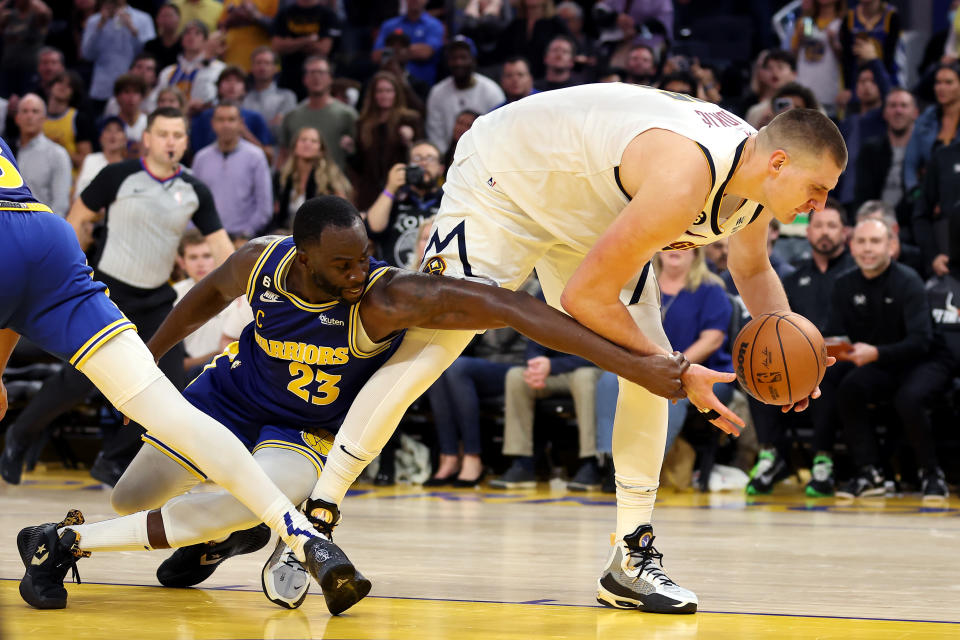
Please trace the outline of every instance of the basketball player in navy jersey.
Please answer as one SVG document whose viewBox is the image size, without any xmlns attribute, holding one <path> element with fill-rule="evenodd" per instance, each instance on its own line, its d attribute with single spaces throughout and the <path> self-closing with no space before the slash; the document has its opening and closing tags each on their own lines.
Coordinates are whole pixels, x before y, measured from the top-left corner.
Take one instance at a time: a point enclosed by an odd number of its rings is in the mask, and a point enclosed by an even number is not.
<svg viewBox="0 0 960 640">
<path fill-rule="evenodd" d="M 35 199 L 22 178 L 8 145 L 0 138 L 0 271 L 4 277 L 4 286 L 0 288 L 0 375 L 21 334 L 83 372 L 115 407 L 188 456 L 213 479 L 231 492 L 290 544 L 298 558 L 305 559 L 312 576 L 329 587 L 335 608 L 347 608 L 364 596 L 364 582 L 343 554 L 316 530 L 271 481 L 238 440 L 220 424 L 189 404 L 162 374 L 149 351 L 136 334 L 134 326 L 108 297 L 105 285 L 94 280 L 71 225 Z M 37 608 L 62 608 L 67 604 L 62 579 L 78 554 L 75 535 L 58 531 L 57 524 L 26 528 L 18 537 L 18 549 L 25 565 L 30 568 L 20 586 L 21 595 Z M 0 381 L 0 420 L 7 410 L 6 391 Z M 169 144 L 177 145 L 175 131 Z M 185 146 L 185 128 L 179 132 Z"/>
<path fill-rule="evenodd" d="M 251 241 L 195 286 L 172 311 L 149 342 L 154 357 L 158 357 L 241 295 L 246 295 L 255 316 L 235 343 L 219 356 L 183 392 L 189 403 L 227 426 L 294 503 L 306 500 L 322 469 L 334 435 L 359 390 L 395 351 L 408 327 L 480 329 L 512 326 L 545 346 L 574 353 L 670 398 L 682 395 L 680 379 L 688 364 L 681 355 L 639 357 L 605 340 L 563 314 L 527 295 L 481 283 L 398 270 L 370 258 L 371 246 L 357 210 L 344 199 L 328 196 L 308 200 L 297 213 L 292 237 L 268 237 Z M 93 524 L 73 523 L 48 527 L 72 541 L 78 555 L 86 552 L 179 548 L 157 571 L 160 582 L 169 586 L 190 586 L 206 579 L 225 558 L 261 548 L 268 540 L 256 528 L 258 517 L 225 492 L 180 495 L 204 478 L 202 468 L 182 449 L 156 434 L 147 434 L 143 447 L 116 486 L 111 500 L 116 511 L 131 515 Z M 268 598 L 285 607 L 297 607 L 306 595 L 305 577 L 299 582 L 272 572 L 294 564 L 282 540 L 264 569 L 263 584 Z M 328 536 L 339 519 L 337 505 L 311 500 L 306 508 L 311 522 Z M 361 578 L 364 595 L 370 584 Z"/>
<path fill-rule="evenodd" d="M 583 325 L 636 354 L 666 356 L 672 351 L 662 327 L 657 283 L 648 263 L 657 251 L 688 249 L 730 237 L 728 268 L 751 315 L 790 308 L 767 254 L 767 228 L 771 218 L 790 223 L 798 213 L 821 208 L 847 162 L 847 149 L 837 127 L 816 110 L 796 109 L 779 115 L 759 131 L 720 107 L 683 95 L 640 86 L 612 83 L 579 86 L 529 96 L 478 118 L 458 144 L 421 268 L 432 273 L 489 278 L 504 288 L 516 289 L 535 268 L 548 304 L 565 310 Z M 667 400 L 653 388 L 620 379 L 612 447 L 617 489 L 616 543 L 596 583 L 598 601 L 612 607 L 664 613 L 692 613 L 699 607 L 696 594 L 672 581 L 661 568 L 651 525 L 667 431 Z M 471 340 L 469 331 L 409 330 L 400 348 L 359 393 L 341 427 L 312 497 L 340 505 L 350 485 L 387 442 L 405 411 L 457 357 Z M 692 363 L 682 377 L 687 397 L 716 427 L 737 434 L 743 422 L 713 395 L 713 384 L 735 378 Z M 806 398 L 792 408 L 806 408 Z"/>
</svg>

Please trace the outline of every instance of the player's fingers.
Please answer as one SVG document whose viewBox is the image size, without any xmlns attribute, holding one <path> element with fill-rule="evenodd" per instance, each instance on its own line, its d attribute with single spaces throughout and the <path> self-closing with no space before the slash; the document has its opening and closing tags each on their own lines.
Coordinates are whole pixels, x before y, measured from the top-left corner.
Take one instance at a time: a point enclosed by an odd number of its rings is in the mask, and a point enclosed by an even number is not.
<svg viewBox="0 0 960 640">
<path fill-rule="evenodd" d="M 811 393 L 810 398 L 812 399 L 816 399 L 820 397 L 821 397 L 822 393 L 819 387 L 819 386 L 815 388 L 815 390 Z"/>
<path fill-rule="evenodd" d="M 794 412 L 801 412 L 807 409 L 809 405 L 809 398 L 804 398 L 804 399 L 794 404 Z"/>
<path fill-rule="evenodd" d="M 730 435 L 737 437 L 740 435 L 740 428 L 722 416 L 709 422 Z"/>
<path fill-rule="evenodd" d="M 740 417 L 722 403 L 711 393 L 706 399 L 704 406 L 700 407 L 700 411 L 708 414 L 711 410 L 723 417 L 733 424 L 743 427 L 744 423 Z M 706 419 L 713 420 L 712 416 L 708 415 Z"/>
<path fill-rule="evenodd" d="M 833 356 L 828 356 L 827 358 L 827 362 L 826 366 L 828 367 L 833 365 L 837 362 L 837 358 Z"/>
</svg>

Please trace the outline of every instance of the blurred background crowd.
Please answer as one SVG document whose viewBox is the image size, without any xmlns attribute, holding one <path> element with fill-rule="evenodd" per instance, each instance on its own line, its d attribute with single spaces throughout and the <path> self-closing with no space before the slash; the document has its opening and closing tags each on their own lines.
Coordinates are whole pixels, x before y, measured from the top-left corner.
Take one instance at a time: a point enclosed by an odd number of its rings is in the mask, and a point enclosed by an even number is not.
<svg viewBox="0 0 960 640">
<path fill-rule="evenodd" d="M 238 245 L 253 236 L 289 231 L 293 214 L 306 198 L 332 193 L 352 200 L 363 213 L 380 258 L 398 267 L 417 267 L 458 141 L 477 117 L 530 94 L 593 82 L 645 84 L 722 106 L 759 128 L 786 109 L 819 108 L 834 119 L 848 143 L 850 162 L 826 210 L 769 229 L 772 264 L 784 282 L 792 306 L 843 347 L 823 383 L 823 397 L 802 414 L 787 415 L 749 399 L 733 384 L 716 392 L 751 423 L 738 441 L 722 437 L 683 402 L 671 406 L 664 485 L 767 494 L 783 480 L 812 496 L 868 497 L 910 490 L 941 500 L 960 473 L 956 391 L 960 388 L 960 315 L 953 301 L 960 264 L 960 202 L 960 0 L 565 0 L 116 0 L 5 0 L 0 5 L 0 129 L 33 192 L 57 212 L 90 211 L 80 236 L 95 269 L 104 249 L 106 221 L 124 201 L 121 181 L 100 174 L 108 166 L 146 156 L 142 142 L 149 114 L 159 107 L 179 108 L 191 122 L 184 166 L 211 194 L 213 203 L 200 202 L 169 266 L 170 284 L 146 285 L 111 269 L 132 303 L 162 312 L 222 260 L 223 248 L 209 243 L 210 210 Z M 377 466 L 378 485 L 407 479 L 433 486 L 516 488 L 561 478 L 571 490 L 612 489 L 611 434 L 617 380 L 573 356 L 548 351 L 506 329 L 483 334 L 412 409 Z M 119 436 L 119 416 L 30 345 L 22 344 L 5 379 L 14 409 L 3 425 L 25 436 L 17 444 L 29 470 L 42 458 L 58 457 L 68 464 L 93 462 L 92 475 L 113 485 L 140 445 L 139 437 Z M 726 269 L 726 246 L 722 242 L 700 250 L 665 253 L 656 259 L 668 336 L 691 361 L 731 371 L 730 339 L 748 318 Z M 183 381 L 239 334 L 250 313 L 239 301 L 187 341 L 175 364 Z M 151 216 L 149 205 L 132 215 Z"/>
</svg>

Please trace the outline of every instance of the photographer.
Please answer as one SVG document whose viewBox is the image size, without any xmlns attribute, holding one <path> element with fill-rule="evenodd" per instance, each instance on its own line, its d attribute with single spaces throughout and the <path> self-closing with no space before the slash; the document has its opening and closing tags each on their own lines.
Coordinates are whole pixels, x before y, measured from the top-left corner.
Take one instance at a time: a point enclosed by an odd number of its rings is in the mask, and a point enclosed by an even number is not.
<svg viewBox="0 0 960 640">
<path fill-rule="evenodd" d="M 436 214 L 439 208 L 442 191 L 439 185 L 439 179 L 444 173 L 439 150 L 429 141 L 418 141 L 410 149 L 410 165 L 395 164 L 389 171 L 384 189 L 367 211 L 367 223 L 373 238 L 379 245 L 379 252 L 382 259 L 395 266 L 406 267 L 410 260 L 410 254 L 416 250 L 418 230 L 422 222 Z"/>
</svg>

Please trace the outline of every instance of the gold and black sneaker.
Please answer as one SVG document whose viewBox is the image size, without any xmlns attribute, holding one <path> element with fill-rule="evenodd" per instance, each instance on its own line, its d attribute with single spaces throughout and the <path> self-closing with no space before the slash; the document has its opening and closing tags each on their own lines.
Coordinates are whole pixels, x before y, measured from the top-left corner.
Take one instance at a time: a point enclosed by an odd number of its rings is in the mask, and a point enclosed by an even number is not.
<svg viewBox="0 0 960 640">
<path fill-rule="evenodd" d="M 22 529 L 17 536 L 17 546 L 25 568 L 25 574 L 19 586 L 21 597 L 30 605 L 39 609 L 61 609 L 66 607 L 67 593 L 63 585 L 67 570 L 72 568 L 74 583 L 81 583 L 75 562 L 84 557 L 89 557 L 91 553 L 82 551 L 79 546 L 80 539 L 77 533 L 68 527 L 83 524 L 84 520 L 82 513 L 78 510 L 71 510 L 61 523 L 48 523 Z M 58 535 L 60 528 L 64 530 Z"/>
<path fill-rule="evenodd" d="M 305 513 L 309 521 L 322 535 L 311 538 L 303 547 L 306 558 L 304 566 L 321 587 L 327 607 L 331 614 L 338 615 L 358 602 L 368 594 L 371 588 L 371 582 L 358 571 L 339 547 L 331 541 L 333 529 L 341 520 L 339 509 L 336 504 L 320 500 L 307 499 Z"/>
</svg>

